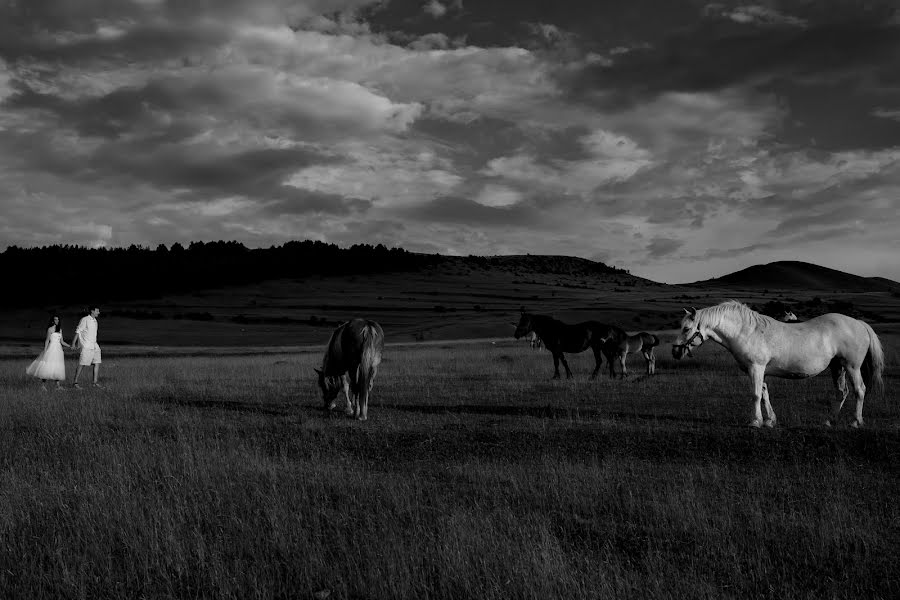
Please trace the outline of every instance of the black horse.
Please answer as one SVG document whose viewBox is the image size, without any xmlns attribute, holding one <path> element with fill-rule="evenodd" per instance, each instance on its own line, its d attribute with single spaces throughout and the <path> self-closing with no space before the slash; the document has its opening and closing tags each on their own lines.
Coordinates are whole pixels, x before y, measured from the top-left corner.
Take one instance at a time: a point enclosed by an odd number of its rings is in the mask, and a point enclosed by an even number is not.
<svg viewBox="0 0 900 600">
<path fill-rule="evenodd" d="M 534 331 L 542 341 L 546 349 L 552 353 L 555 371 L 552 379 L 560 379 L 559 364 L 561 360 L 569 379 L 572 375 L 563 352 L 580 353 L 591 347 L 595 358 L 595 367 L 590 377 L 594 380 L 601 367 L 602 360 L 601 355 L 605 355 L 610 365 L 616 354 L 615 346 L 627 335 L 617 326 L 604 324 L 596 321 L 588 321 L 572 325 L 564 323 L 549 316 L 522 312 L 520 320 L 513 336 L 518 339 Z"/>
</svg>

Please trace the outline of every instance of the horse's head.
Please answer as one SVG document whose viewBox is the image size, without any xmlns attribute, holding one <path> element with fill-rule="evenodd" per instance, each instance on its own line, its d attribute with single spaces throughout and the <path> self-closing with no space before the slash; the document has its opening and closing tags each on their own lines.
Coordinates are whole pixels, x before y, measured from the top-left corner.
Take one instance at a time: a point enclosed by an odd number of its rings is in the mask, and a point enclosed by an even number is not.
<svg viewBox="0 0 900 600">
<path fill-rule="evenodd" d="M 792 311 L 788 310 L 782 314 L 779 320 L 786 322 L 791 322 L 798 321 L 797 317 Z"/>
<path fill-rule="evenodd" d="M 672 354 L 675 359 L 680 360 L 684 355 L 693 356 L 691 351 L 704 343 L 705 339 L 699 320 L 697 310 L 693 308 L 684 308 L 685 315 L 681 322 L 680 332 L 672 347 Z"/>
<path fill-rule="evenodd" d="M 528 313 L 522 311 L 520 320 L 514 333 L 515 339 L 519 339 L 533 331 L 532 316 Z"/>
<path fill-rule="evenodd" d="M 323 395 L 323 401 L 326 408 L 331 409 L 335 408 L 335 401 L 343 386 L 343 382 L 341 377 L 326 376 L 323 370 L 314 369 L 317 375 L 319 387 Z"/>
</svg>

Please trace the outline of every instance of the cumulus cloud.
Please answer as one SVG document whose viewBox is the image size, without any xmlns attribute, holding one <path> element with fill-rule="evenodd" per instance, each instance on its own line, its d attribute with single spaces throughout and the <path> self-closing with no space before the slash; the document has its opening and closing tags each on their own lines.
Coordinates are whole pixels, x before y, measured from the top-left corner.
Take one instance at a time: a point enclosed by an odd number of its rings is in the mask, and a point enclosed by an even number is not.
<svg viewBox="0 0 900 600">
<path fill-rule="evenodd" d="M 684 241 L 676 239 L 660 237 L 656 237 L 647 244 L 647 253 L 650 258 L 660 258 L 671 254 L 675 252 L 685 244 Z"/>
<path fill-rule="evenodd" d="M 879 107 L 872 111 L 872 115 L 876 117 L 895 120 L 900 121 L 900 109 L 890 109 Z"/>
<path fill-rule="evenodd" d="M 900 95 L 891 84 L 900 57 L 894 13 L 872 8 L 854 17 L 849 2 L 827 12 L 802 1 L 768 5 L 728 0 L 693 11 L 665 2 L 653 19 L 604 2 L 564 7 L 519 5 L 512 18 L 499 18 L 491 2 L 465 7 L 458 2 L 381 3 L 367 0 L 217 1 L 214 16 L 205 0 L 98 3 L 86 0 L 34 0 L 28 11 L 0 8 L 0 242 L 63 241 L 110 244 L 230 236 L 263 244 L 303 236 L 345 243 L 372 241 L 447 252 L 543 252 L 597 256 L 667 278 L 692 261 L 713 261 L 717 268 L 784 250 L 820 249 L 829 239 L 858 244 L 859 230 L 880 241 L 896 230 Z"/>
<path fill-rule="evenodd" d="M 703 14 L 708 17 L 721 17 L 729 19 L 737 23 L 759 25 L 803 27 L 807 24 L 805 20 L 789 15 L 783 14 L 772 8 L 759 5 L 746 5 L 729 8 L 722 4 L 712 3 L 704 7 Z"/>
<path fill-rule="evenodd" d="M 439 18 L 444 16 L 447 12 L 447 7 L 443 4 L 437 0 L 431 0 L 425 4 L 423 8 L 424 12 L 425 12 L 435 18 Z"/>
<path fill-rule="evenodd" d="M 521 201 L 523 197 L 519 191 L 506 186 L 492 184 L 488 184 L 479 192 L 475 198 L 475 202 L 482 205 L 490 207 L 505 207 L 514 205 Z"/>
</svg>

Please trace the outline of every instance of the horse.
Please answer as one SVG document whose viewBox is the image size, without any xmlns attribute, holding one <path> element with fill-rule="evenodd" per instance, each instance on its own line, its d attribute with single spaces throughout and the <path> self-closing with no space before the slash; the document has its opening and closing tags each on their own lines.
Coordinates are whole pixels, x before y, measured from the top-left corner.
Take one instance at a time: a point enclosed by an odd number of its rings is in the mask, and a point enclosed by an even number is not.
<svg viewBox="0 0 900 600">
<path fill-rule="evenodd" d="M 314 369 L 318 377 L 318 383 L 323 395 L 325 413 L 336 408 L 338 394 L 343 390 L 346 398 L 345 413 L 362 421 L 367 420 L 367 407 L 378 366 L 380 362 L 384 344 L 384 335 L 381 326 L 373 321 L 356 318 L 342 324 L 336 328 L 332 334 L 323 358 L 321 369 Z"/>
<path fill-rule="evenodd" d="M 641 332 L 634 335 L 627 335 L 621 340 L 617 342 L 610 342 L 610 345 L 615 348 L 617 356 L 621 366 L 621 378 L 625 378 L 627 372 L 626 367 L 626 359 L 628 354 L 634 352 L 641 352 L 646 362 L 648 376 L 649 375 L 655 374 L 655 359 L 654 348 L 659 345 L 660 341 L 656 335 L 645 332 Z M 610 363 L 610 376 L 614 377 L 613 363 Z"/>
<path fill-rule="evenodd" d="M 543 343 L 540 337 L 533 331 L 526 336 L 526 340 L 530 343 L 531 350 L 540 349 L 543 347 Z"/>
<path fill-rule="evenodd" d="M 562 362 L 568 378 L 573 377 L 563 352 L 580 353 L 591 347 L 595 358 L 595 367 L 590 377 L 594 379 L 599 371 L 602 363 L 601 353 L 606 355 L 609 362 L 614 358 L 610 348 L 605 345 L 611 339 L 617 339 L 625 335 L 621 329 L 615 326 L 607 325 L 594 321 L 588 321 L 576 324 L 567 324 L 548 316 L 523 312 L 513 336 L 518 339 L 533 332 L 542 340 L 545 348 L 552 353 L 555 369 L 553 379 L 560 379 L 559 363 Z"/>
<path fill-rule="evenodd" d="M 783 378 L 808 378 L 830 369 L 837 394 L 831 404 L 831 418 L 824 423 L 829 427 L 837 423 L 839 413 L 849 393 L 847 382 L 848 378 L 856 399 L 855 419 L 850 426 L 860 428 L 863 424 L 863 405 L 867 390 L 878 391 L 883 389 L 882 374 L 885 365 L 882 344 L 872 328 L 864 322 L 842 314 L 830 313 L 802 322 L 787 324 L 754 311 L 742 303 L 733 300 L 702 309 L 686 308 L 679 335 L 672 347 L 673 358 L 680 359 L 689 349 L 698 347 L 710 338 L 730 351 L 741 369 L 749 375 L 753 388 L 754 414 L 751 426 L 759 427 L 763 424 L 772 428 L 776 423 L 776 416 L 772 409 L 767 385 L 764 380 L 766 373 Z M 765 406 L 767 417 L 763 423 L 761 408 L 761 400 Z"/>
</svg>

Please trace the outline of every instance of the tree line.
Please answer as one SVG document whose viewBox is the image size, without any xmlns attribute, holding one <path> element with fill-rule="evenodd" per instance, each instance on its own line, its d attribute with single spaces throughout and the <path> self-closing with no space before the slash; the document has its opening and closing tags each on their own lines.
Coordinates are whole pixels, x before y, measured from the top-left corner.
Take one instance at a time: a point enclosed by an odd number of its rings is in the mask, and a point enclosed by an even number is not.
<svg viewBox="0 0 900 600">
<path fill-rule="evenodd" d="M 161 244 L 154 248 L 136 245 L 114 248 L 90 248 L 73 245 L 58 245 L 24 248 L 10 245 L 0 256 L 0 271 L 6 284 L 7 293 L 0 295 L 0 306 L 39 306 L 93 302 L 102 304 L 114 300 L 151 298 L 215 287 L 250 284 L 270 279 L 299 278 L 315 275 L 359 275 L 419 269 L 435 262 L 440 256 L 413 253 L 400 248 L 388 248 L 383 245 L 356 244 L 345 249 L 330 243 L 306 240 L 288 242 L 279 246 L 251 249 L 236 241 L 191 242 L 186 248 L 177 242 L 170 247 Z"/>
</svg>

